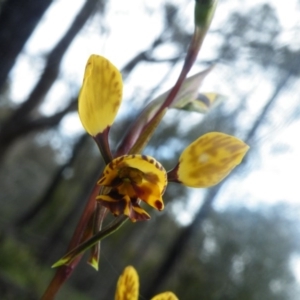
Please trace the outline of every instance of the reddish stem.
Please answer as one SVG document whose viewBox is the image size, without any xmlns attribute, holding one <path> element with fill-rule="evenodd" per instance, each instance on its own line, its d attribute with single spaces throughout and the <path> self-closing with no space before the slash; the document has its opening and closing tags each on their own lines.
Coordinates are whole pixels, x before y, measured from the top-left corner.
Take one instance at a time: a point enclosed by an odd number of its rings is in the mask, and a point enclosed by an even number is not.
<svg viewBox="0 0 300 300">
<path fill-rule="evenodd" d="M 105 162 L 107 164 L 111 162 L 113 158 L 111 152 L 109 145 L 108 138 L 110 127 L 108 127 L 101 133 L 100 133 L 93 137 L 98 147 Z"/>
<path fill-rule="evenodd" d="M 139 135 L 146 131 L 149 126 L 154 122 L 159 114 L 161 114 L 164 109 L 170 107 L 176 96 L 187 75 L 194 63 L 196 59 L 204 38 L 205 36 L 205 31 L 196 26 L 195 29 L 192 40 L 189 46 L 188 50 L 183 67 L 179 76 L 175 84 L 166 98 L 164 102 L 161 106 L 151 118 L 151 120 L 142 126 L 139 126 L 140 124 L 133 123 L 121 143 L 118 147 L 116 154 L 119 156 L 129 152 L 134 145 L 137 141 Z"/>
<path fill-rule="evenodd" d="M 170 92 L 161 108 L 160 109 L 156 114 L 158 114 L 165 108 L 170 106 L 174 100 L 181 86 L 187 75 L 194 63 L 196 59 L 201 46 L 205 35 L 202 30 L 198 27 L 196 25 L 195 29 L 191 43 L 190 43 L 183 67 L 179 76 L 176 83 Z"/>
<path fill-rule="evenodd" d="M 179 162 L 173 169 L 167 172 L 167 176 L 168 182 L 173 182 L 180 183 L 179 179 L 178 181 L 178 176 L 177 174 L 179 166 Z"/>
<path fill-rule="evenodd" d="M 90 237 L 84 237 L 85 230 L 89 221 L 92 216 L 95 209 L 95 199 L 99 192 L 100 186 L 95 185 L 91 193 L 86 205 L 83 213 L 78 223 L 73 235 L 70 243 L 68 247 L 67 252 L 68 252 L 77 246 L 83 241 L 83 237 L 88 238 Z M 53 278 L 41 299 L 42 300 L 52 300 L 63 284 L 71 275 L 81 259 L 83 254 L 77 257 L 68 265 L 64 265 L 58 268 Z"/>
</svg>

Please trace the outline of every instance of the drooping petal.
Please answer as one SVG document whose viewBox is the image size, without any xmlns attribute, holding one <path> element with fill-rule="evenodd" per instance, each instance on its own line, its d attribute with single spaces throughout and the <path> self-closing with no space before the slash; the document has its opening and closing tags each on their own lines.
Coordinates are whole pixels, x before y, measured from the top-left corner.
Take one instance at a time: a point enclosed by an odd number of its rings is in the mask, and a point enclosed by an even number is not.
<svg viewBox="0 0 300 300">
<path fill-rule="evenodd" d="M 138 185 L 133 184 L 133 188 L 138 198 L 139 198 L 154 208 L 160 211 L 164 209 L 164 205 L 161 192 L 159 189 L 157 185 L 150 182 L 144 182 Z"/>
<path fill-rule="evenodd" d="M 117 285 L 116 293 L 115 296 L 115 300 L 136 300 L 138 299 L 139 287 L 139 280 L 138 275 L 136 271 L 132 266 L 127 266 L 129 267 L 126 267 L 122 274 L 119 278 Z"/>
<path fill-rule="evenodd" d="M 122 97 L 122 78 L 120 73 L 117 68 L 106 59 L 104 57 L 96 55 L 91 55 L 87 63 L 82 87 L 80 92 L 78 108 L 79 116 L 84 128 L 90 135 L 95 136 L 98 134 L 103 132 L 106 128 L 111 126 L 114 120 L 120 105 Z"/>
<path fill-rule="evenodd" d="M 149 214 L 143 209 L 141 208 L 137 202 L 138 201 L 134 201 L 127 195 L 118 195 L 120 196 L 115 198 L 109 195 L 100 195 L 96 197 L 96 198 L 99 203 L 110 210 L 115 216 L 118 216 L 122 214 L 128 216 L 132 222 L 140 221 L 149 220 L 150 218 Z"/>
<path fill-rule="evenodd" d="M 218 183 L 228 175 L 234 167 L 236 167 L 242 160 L 249 148 L 249 146 L 242 141 L 232 136 L 217 132 L 212 132 L 204 135 L 199 138 L 191 144 L 184 150 L 179 159 L 179 163 L 177 173 L 177 178 L 179 182 L 191 187 L 209 187 Z"/>
<path fill-rule="evenodd" d="M 178 299 L 174 293 L 170 292 L 165 292 L 163 293 L 162 293 L 158 295 L 154 296 L 156 297 L 151 298 L 151 300 L 178 300 Z"/>
<path fill-rule="evenodd" d="M 131 209 L 132 207 L 131 213 L 129 217 L 133 222 L 138 221 L 143 221 L 148 220 L 150 219 L 150 215 L 136 203 L 132 203 Z"/>
<path fill-rule="evenodd" d="M 123 198 L 123 196 L 121 194 L 120 196 L 115 198 L 109 195 L 100 195 L 96 197 L 96 200 L 102 205 L 107 208 L 116 216 L 123 214 L 128 215 L 130 210 L 129 205 L 130 205 L 129 201 L 125 201 L 129 199 L 127 198 Z"/>
<path fill-rule="evenodd" d="M 162 165 L 158 162 L 152 157 L 143 155 L 125 155 L 115 159 L 105 167 L 102 177 L 99 179 L 98 184 L 105 186 L 113 186 L 120 183 L 119 173 L 123 168 L 127 167 L 139 170 L 143 175 L 142 182 L 146 182 L 145 181 L 157 186 L 159 191 L 161 195 L 164 193 L 167 182 L 167 177 L 166 172 Z"/>
</svg>

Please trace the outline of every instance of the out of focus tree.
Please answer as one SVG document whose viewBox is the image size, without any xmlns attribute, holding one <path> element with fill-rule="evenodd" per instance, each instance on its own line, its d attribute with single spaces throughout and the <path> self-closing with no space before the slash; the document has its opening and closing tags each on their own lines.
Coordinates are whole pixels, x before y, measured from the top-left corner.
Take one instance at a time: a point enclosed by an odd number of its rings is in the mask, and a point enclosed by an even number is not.
<svg viewBox="0 0 300 300">
<path fill-rule="evenodd" d="M 0 63 L 1 67 L 0 74 L 0 89 L 2 88 L 7 78 L 10 71 L 15 63 L 16 59 L 22 50 L 26 42 L 36 27 L 45 12 L 52 3 L 52 0 L 45 0 L 39 1 L 31 0 L 23 3 L 15 0 L 4 0 L 0 2 L 0 29 L 1 27 L 0 36 Z"/>
</svg>

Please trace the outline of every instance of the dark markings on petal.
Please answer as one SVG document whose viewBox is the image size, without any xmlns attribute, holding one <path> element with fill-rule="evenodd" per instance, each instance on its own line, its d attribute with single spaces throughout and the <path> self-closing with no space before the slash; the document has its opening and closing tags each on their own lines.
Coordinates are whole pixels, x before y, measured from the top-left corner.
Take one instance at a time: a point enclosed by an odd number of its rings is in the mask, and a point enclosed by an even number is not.
<svg viewBox="0 0 300 300">
<path fill-rule="evenodd" d="M 148 161 L 148 157 L 146 155 L 142 155 L 141 158 L 144 160 Z"/>
<path fill-rule="evenodd" d="M 136 221 L 142 221 L 149 220 L 150 218 L 150 217 L 140 206 L 137 202 L 137 199 L 133 199 L 135 198 L 131 199 L 131 203 L 130 216 L 131 221 L 135 222 Z"/>
<path fill-rule="evenodd" d="M 136 221 L 143 221 L 151 219 L 149 218 L 151 217 L 144 213 L 137 213 L 134 211 L 132 211 L 132 213 L 130 217 L 131 220 L 135 222 Z"/>
<path fill-rule="evenodd" d="M 163 206 L 162 202 L 160 200 L 156 200 L 155 202 L 155 206 L 158 210 L 162 210 Z"/>
<path fill-rule="evenodd" d="M 209 98 L 203 94 L 199 94 L 201 95 L 198 95 L 196 100 L 198 100 L 202 102 L 209 108 L 212 104 Z"/>
<path fill-rule="evenodd" d="M 110 186 L 114 187 L 118 187 L 121 183 L 122 185 L 122 179 L 118 178 L 120 177 L 116 177 L 111 181 Z"/>
<path fill-rule="evenodd" d="M 116 72 L 114 71 L 112 71 L 111 74 L 111 80 L 113 80 L 116 76 Z M 117 83 L 117 82 L 116 81 L 116 83 Z"/>
<path fill-rule="evenodd" d="M 104 175 L 101 179 L 100 177 L 100 181 L 99 179 L 98 184 L 101 184 L 104 180 L 105 182 L 106 177 Z"/>
<path fill-rule="evenodd" d="M 97 197 L 97 201 L 102 205 L 107 208 L 116 216 L 123 214 L 126 206 L 126 202 L 120 198 L 118 202 L 109 202 Z"/>
<path fill-rule="evenodd" d="M 150 218 L 150 216 L 144 213 L 141 215 L 143 216 L 143 220 L 149 220 Z"/>
<path fill-rule="evenodd" d="M 118 109 L 120 104 L 120 101 L 116 100 L 118 101 L 116 101 L 112 104 L 113 108 L 113 110 L 115 113 Z"/>
<path fill-rule="evenodd" d="M 128 299 L 128 294 L 130 295 L 134 295 L 135 293 L 134 294 L 135 287 L 137 284 L 133 278 L 133 277 L 126 274 L 125 278 L 124 276 L 124 281 L 126 288 L 123 293 L 121 298 L 119 299 Z"/>
</svg>

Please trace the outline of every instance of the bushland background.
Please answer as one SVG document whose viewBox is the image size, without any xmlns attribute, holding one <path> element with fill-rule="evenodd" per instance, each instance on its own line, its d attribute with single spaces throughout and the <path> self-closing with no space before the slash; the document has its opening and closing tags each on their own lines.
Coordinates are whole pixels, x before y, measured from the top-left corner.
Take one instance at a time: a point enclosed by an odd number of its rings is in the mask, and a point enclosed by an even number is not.
<svg viewBox="0 0 300 300">
<path fill-rule="evenodd" d="M 126 265 L 132 264 L 138 270 L 141 282 L 141 299 L 148 299 L 157 292 L 171 289 L 182 299 L 297 300 L 299 296 L 300 265 L 299 224 L 300 111 L 299 98 L 300 43 L 299 39 L 300 17 L 299 1 L 278 3 L 274 1 L 222 0 L 202 50 L 191 74 L 213 64 L 217 65 L 205 81 L 201 91 L 212 91 L 228 96 L 220 105 L 205 115 L 171 110 L 144 152 L 160 160 L 168 170 L 174 165 L 178 156 L 188 143 L 207 131 L 220 131 L 235 135 L 250 144 L 251 149 L 243 163 L 227 180 L 215 187 L 205 190 L 190 189 L 170 183 L 165 195 L 166 209 L 159 213 L 151 210 L 152 219 L 148 222 L 133 224 L 129 222 L 115 234 L 103 241 L 99 273 L 82 262 L 56 299 L 113 299 L 116 280 Z M 90 191 L 104 166 L 93 140 L 83 132 L 77 114 L 77 98 L 86 60 L 91 53 L 106 55 L 122 72 L 125 86 L 123 106 L 110 134 L 112 149 L 117 144 L 128 123 L 148 101 L 171 86 L 179 72 L 193 28 L 193 1 L 129 1 L 77 0 L 72 2 L 64 0 L 0 0 L 0 292 L 1 299 L 39 299 L 54 273 L 50 266 L 63 255 Z"/>
</svg>

